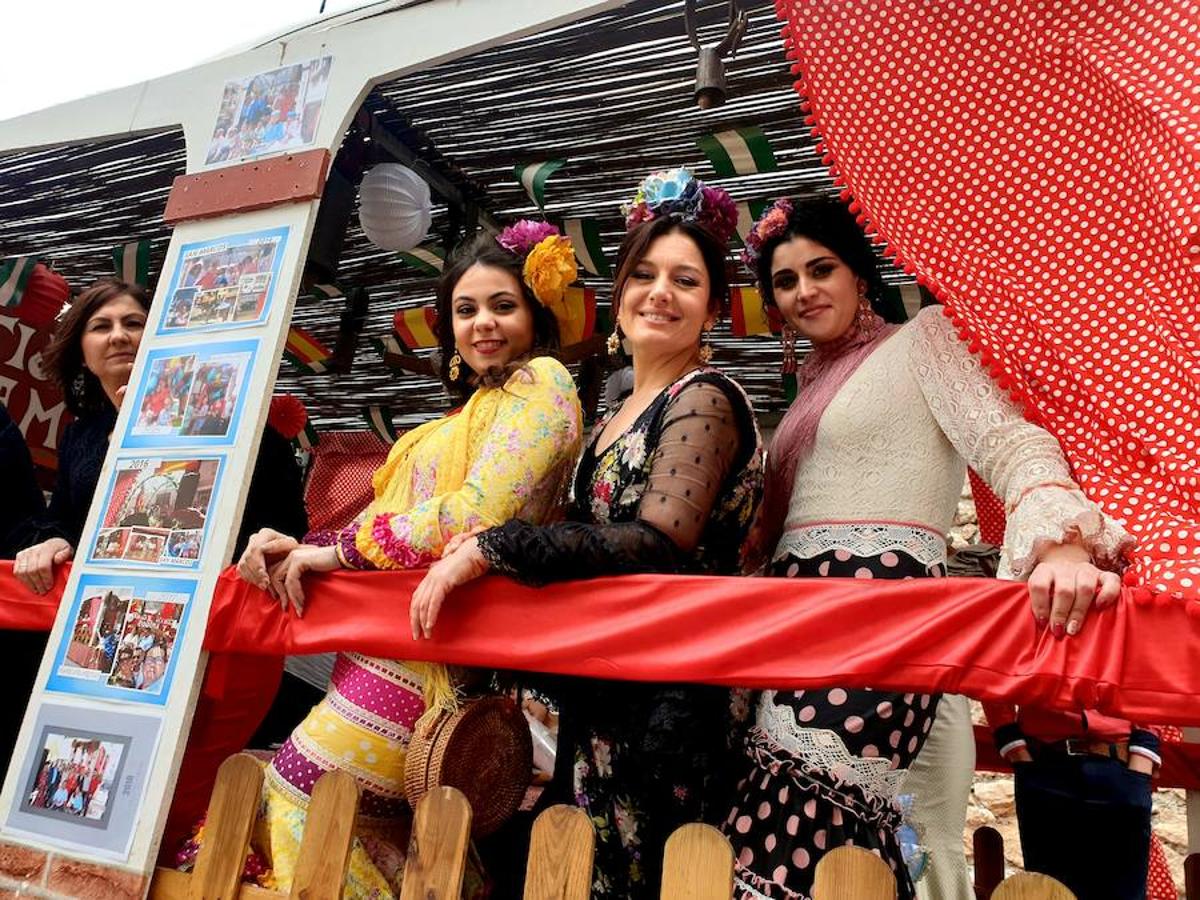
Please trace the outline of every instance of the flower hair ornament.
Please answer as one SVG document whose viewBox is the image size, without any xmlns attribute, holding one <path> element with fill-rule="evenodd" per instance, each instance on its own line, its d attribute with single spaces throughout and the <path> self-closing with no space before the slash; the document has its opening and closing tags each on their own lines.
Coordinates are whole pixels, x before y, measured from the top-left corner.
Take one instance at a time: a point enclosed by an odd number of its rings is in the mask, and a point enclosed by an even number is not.
<svg viewBox="0 0 1200 900">
<path fill-rule="evenodd" d="M 674 217 L 682 221 L 693 222 L 708 231 L 722 244 L 727 244 L 735 232 L 738 216 L 735 203 L 725 190 L 705 185 L 686 168 L 676 168 L 650 174 L 640 185 L 631 203 L 621 207 L 626 219 L 626 229 L 631 230 L 640 224 L 666 216 Z"/>
<path fill-rule="evenodd" d="M 557 227 L 549 223 L 525 219 L 517 222 L 501 231 L 496 240 L 502 248 L 523 260 L 523 281 L 541 305 L 548 309 L 562 325 L 570 321 L 570 312 L 565 302 L 567 288 L 579 277 L 574 249 L 570 238 L 562 235 Z"/>
<path fill-rule="evenodd" d="M 746 238 L 741 257 L 743 262 L 751 271 L 755 271 L 762 248 L 766 242 L 784 233 L 794 209 L 792 201 L 783 197 L 768 207 L 754 224 Z"/>
</svg>

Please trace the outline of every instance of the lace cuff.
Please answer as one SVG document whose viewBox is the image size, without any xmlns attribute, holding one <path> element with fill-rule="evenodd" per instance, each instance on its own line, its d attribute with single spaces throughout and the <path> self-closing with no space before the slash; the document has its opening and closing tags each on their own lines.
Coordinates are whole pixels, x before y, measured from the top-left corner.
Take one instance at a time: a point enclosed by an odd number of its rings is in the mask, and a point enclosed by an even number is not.
<svg viewBox="0 0 1200 900">
<path fill-rule="evenodd" d="M 1048 487 L 1027 493 L 1008 518 L 1005 539 L 1006 550 L 1001 560 L 1001 577 L 1026 579 L 1048 549 L 1063 544 L 1077 544 L 1087 550 L 1094 564 L 1101 569 L 1116 571 L 1120 568 L 1123 554 L 1134 545 L 1134 540 L 1119 523 L 1105 515 L 1077 489 Z"/>
</svg>

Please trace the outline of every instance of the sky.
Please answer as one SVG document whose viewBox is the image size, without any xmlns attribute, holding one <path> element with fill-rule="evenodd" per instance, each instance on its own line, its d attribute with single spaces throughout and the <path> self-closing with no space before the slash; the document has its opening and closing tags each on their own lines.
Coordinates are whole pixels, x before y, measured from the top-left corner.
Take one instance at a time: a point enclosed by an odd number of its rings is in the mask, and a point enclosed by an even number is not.
<svg viewBox="0 0 1200 900">
<path fill-rule="evenodd" d="M 0 82 L 0 121 L 72 99 L 139 82 L 185 68 L 317 17 L 322 0 L 107 0 L 104 4 L 90 0 L 1 0 L 3 30 L 6 38 Z M 326 0 L 325 15 L 365 5 L 368 0 Z"/>
</svg>

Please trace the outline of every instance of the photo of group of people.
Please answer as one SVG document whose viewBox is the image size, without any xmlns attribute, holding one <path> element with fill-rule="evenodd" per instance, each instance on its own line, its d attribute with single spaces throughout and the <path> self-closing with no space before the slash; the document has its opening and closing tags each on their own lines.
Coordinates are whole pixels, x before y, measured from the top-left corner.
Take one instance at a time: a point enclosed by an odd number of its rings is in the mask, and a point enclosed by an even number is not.
<svg viewBox="0 0 1200 900">
<path fill-rule="evenodd" d="M 196 436 L 224 438 L 229 435 L 253 359 L 254 342 L 236 342 L 188 350 L 155 351 L 150 354 L 145 374 L 136 396 L 136 412 L 129 427 L 129 446 L 153 446 L 162 442 L 136 440 L 140 438 L 159 436 L 189 437 Z"/>
<path fill-rule="evenodd" d="M 34 783 L 26 798 L 26 807 L 32 810 L 44 810 L 64 816 L 96 821 L 104 820 L 124 754 L 125 744 L 117 740 L 108 740 L 49 731 L 44 737 Z"/>
<path fill-rule="evenodd" d="M 306 146 L 314 141 L 330 73 L 332 57 L 324 57 L 301 64 L 294 64 L 226 83 L 217 119 L 204 164 L 244 159 Z"/>
<path fill-rule="evenodd" d="M 196 567 L 204 547 L 205 527 L 221 463 L 219 458 L 136 458 L 119 460 L 107 498 L 101 523 L 88 561 L 136 563 Z"/>
<path fill-rule="evenodd" d="M 234 325 L 258 322 L 264 318 L 270 291 L 286 228 L 183 247 L 160 332 L 168 332 L 209 326 Z"/>
<path fill-rule="evenodd" d="M 147 592 L 144 597 L 136 597 L 133 586 L 107 587 L 87 597 L 81 603 L 73 621 L 70 640 L 63 660 L 56 670 L 61 677 L 101 682 L 120 689 L 159 693 L 169 662 L 173 656 L 181 618 L 187 599 L 187 594 Z"/>
</svg>

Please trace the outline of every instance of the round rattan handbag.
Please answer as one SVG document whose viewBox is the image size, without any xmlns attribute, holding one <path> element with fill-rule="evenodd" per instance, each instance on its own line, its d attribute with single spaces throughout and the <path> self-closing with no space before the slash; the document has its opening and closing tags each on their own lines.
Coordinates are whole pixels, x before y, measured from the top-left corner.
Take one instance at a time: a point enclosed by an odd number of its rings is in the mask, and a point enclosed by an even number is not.
<svg viewBox="0 0 1200 900">
<path fill-rule="evenodd" d="M 414 808 L 422 796 L 434 787 L 451 785 L 465 795 L 472 809 L 472 835 L 478 837 L 492 833 L 518 809 L 532 778 L 532 741 L 528 724 L 515 702 L 507 697 L 490 696 L 463 702 L 456 712 L 442 714 L 414 733 L 407 752 L 404 775 L 405 796 Z"/>
</svg>

